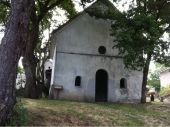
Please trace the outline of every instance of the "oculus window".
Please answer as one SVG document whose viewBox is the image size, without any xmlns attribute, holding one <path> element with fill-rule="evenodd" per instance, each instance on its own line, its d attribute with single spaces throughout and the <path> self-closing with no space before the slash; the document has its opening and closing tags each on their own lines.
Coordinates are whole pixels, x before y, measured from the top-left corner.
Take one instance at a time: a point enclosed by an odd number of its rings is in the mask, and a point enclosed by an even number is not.
<svg viewBox="0 0 170 127">
<path fill-rule="evenodd" d="M 105 46 L 101 46 L 98 48 L 98 52 L 101 54 L 105 54 L 106 52 L 106 47 Z"/>
</svg>

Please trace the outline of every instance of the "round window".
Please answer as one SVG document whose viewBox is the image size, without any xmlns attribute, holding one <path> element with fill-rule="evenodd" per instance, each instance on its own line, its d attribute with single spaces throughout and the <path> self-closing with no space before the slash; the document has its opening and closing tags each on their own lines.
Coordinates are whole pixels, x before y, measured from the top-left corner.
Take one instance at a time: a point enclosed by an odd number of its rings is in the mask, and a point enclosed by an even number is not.
<svg viewBox="0 0 170 127">
<path fill-rule="evenodd" d="M 104 46 L 100 46 L 98 49 L 98 52 L 101 54 L 105 54 L 106 52 L 106 48 Z"/>
</svg>

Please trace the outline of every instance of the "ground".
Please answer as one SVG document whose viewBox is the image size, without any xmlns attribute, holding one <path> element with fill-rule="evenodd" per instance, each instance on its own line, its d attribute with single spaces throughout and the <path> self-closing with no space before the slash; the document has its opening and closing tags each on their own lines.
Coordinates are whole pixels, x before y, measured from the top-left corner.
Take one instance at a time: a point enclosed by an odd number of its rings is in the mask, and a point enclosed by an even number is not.
<svg viewBox="0 0 170 127">
<path fill-rule="evenodd" d="M 85 103 L 79 102 L 63 101 L 49 100 L 45 99 L 37 100 L 26 99 L 22 99 L 23 105 L 27 108 L 28 112 L 28 125 L 31 126 L 35 126 L 33 125 L 40 126 L 45 125 L 52 126 L 50 125 L 57 126 L 55 125 L 62 126 L 116 126 L 156 126 L 166 126 L 170 125 L 170 105 L 166 104 L 158 103 L 136 104 L 124 104 L 102 103 Z"/>
</svg>

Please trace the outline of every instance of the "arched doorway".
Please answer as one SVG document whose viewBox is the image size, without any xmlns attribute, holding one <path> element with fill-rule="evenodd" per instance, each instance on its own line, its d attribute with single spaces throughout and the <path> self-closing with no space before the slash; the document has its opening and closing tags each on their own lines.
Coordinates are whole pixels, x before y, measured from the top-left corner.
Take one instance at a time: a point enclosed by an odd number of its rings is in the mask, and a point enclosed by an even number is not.
<svg viewBox="0 0 170 127">
<path fill-rule="evenodd" d="M 108 89 L 108 75 L 106 71 L 102 69 L 101 69 L 97 71 L 96 74 L 96 78 L 95 93 L 95 101 L 98 102 L 106 102 L 107 101 Z"/>
</svg>

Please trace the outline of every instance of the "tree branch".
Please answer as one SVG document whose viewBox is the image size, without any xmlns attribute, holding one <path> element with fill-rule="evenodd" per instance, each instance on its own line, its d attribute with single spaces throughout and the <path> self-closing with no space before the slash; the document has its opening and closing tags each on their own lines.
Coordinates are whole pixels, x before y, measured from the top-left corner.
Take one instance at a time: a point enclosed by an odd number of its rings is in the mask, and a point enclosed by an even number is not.
<svg viewBox="0 0 170 127">
<path fill-rule="evenodd" d="M 52 0 L 46 0 L 44 5 L 47 6 L 48 6 L 51 1 Z"/>
<path fill-rule="evenodd" d="M 58 5 L 60 5 L 62 1 L 63 0 L 58 0 L 52 4 L 50 6 L 49 4 L 51 0 L 47 0 L 42 8 L 41 12 L 38 16 L 38 22 L 40 22 L 44 17 L 48 11 L 52 9 Z"/>
<path fill-rule="evenodd" d="M 158 6 L 158 12 L 156 18 L 157 21 L 160 17 L 161 13 L 161 12 L 167 2 L 168 1 L 164 0 L 161 5 Z"/>
</svg>

